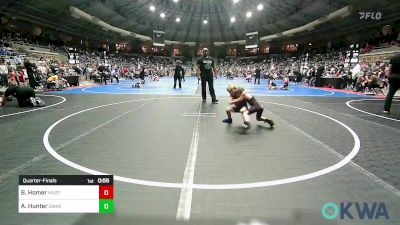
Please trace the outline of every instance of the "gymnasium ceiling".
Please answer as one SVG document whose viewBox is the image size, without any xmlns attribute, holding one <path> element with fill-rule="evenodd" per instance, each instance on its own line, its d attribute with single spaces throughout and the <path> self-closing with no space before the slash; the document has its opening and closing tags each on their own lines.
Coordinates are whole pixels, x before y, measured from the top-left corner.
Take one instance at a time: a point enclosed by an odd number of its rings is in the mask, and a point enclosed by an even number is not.
<svg viewBox="0 0 400 225">
<path fill-rule="evenodd" d="M 201 43 L 220 42 L 243 40 L 246 32 L 258 31 L 260 37 L 286 31 L 306 24 L 329 14 L 348 5 L 352 5 L 356 7 L 383 12 L 383 16 L 394 15 L 399 11 L 399 1 L 395 0 L 262 0 L 240 0 L 236 3 L 232 0 L 179 0 L 175 2 L 171 0 L 47 0 L 40 1 L 35 0 L 3 0 L 0 4 L 0 9 L 8 15 L 23 17 L 37 24 L 41 23 L 68 32 L 76 32 L 89 38 L 106 38 L 112 40 L 125 39 L 118 34 L 103 30 L 96 25 L 71 16 L 68 7 L 73 6 L 113 26 L 139 34 L 152 37 L 152 30 L 161 30 L 166 32 L 166 40 Z M 344 26 L 354 25 L 354 23 L 359 23 L 359 17 L 357 13 L 336 23 L 331 22 L 327 24 L 331 31 L 337 31 Z M 245 14 L 252 11 L 252 16 L 248 19 Z M 263 5 L 263 10 L 256 10 L 259 4 Z M 180 23 L 176 22 L 176 17 L 180 17 Z M 231 17 L 235 17 L 235 22 L 231 23 Z M 165 14 L 164 18 L 159 17 L 161 13 Z M 154 11 L 150 10 L 150 6 L 154 6 Z M 206 19 L 208 24 L 203 24 Z"/>
</svg>

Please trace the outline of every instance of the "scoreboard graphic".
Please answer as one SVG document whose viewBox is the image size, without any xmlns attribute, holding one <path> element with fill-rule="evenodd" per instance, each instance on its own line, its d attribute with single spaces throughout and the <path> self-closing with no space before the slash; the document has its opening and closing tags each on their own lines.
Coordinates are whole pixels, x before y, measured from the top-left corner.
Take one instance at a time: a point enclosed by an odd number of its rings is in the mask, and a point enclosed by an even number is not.
<svg viewBox="0 0 400 225">
<path fill-rule="evenodd" d="M 114 198 L 113 175 L 19 175 L 19 186 L 18 190 L 19 200 L 18 209 L 19 213 L 114 213 Z"/>
</svg>

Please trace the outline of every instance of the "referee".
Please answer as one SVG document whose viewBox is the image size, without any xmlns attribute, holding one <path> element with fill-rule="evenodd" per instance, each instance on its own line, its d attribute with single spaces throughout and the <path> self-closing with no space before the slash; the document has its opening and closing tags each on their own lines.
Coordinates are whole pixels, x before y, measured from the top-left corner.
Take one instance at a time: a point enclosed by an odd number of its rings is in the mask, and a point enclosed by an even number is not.
<svg viewBox="0 0 400 225">
<path fill-rule="evenodd" d="M 185 72 L 182 66 L 181 67 L 181 62 L 178 60 L 177 60 L 175 69 L 174 70 L 174 87 L 173 87 L 175 90 L 176 86 L 177 79 L 179 82 L 179 88 L 181 88 L 181 81 L 183 77 L 184 79 L 185 73 Z"/>
<path fill-rule="evenodd" d="M 201 85 L 202 89 L 202 99 L 204 103 L 206 100 L 206 87 L 207 83 L 208 83 L 210 95 L 211 95 L 213 105 L 214 104 L 218 104 L 218 100 L 216 98 L 213 83 L 213 75 L 217 75 L 217 72 L 213 58 L 208 55 L 208 49 L 204 47 L 203 52 L 203 56 L 198 59 L 197 62 L 197 70 L 198 74 L 200 72 Z"/>
<path fill-rule="evenodd" d="M 257 65 L 255 72 L 255 78 L 254 83 L 255 85 L 258 78 L 258 84 L 260 84 L 261 72 L 260 66 Z"/>
<path fill-rule="evenodd" d="M 389 91 L 386 97 L 383 114 L 389 114 L 392 102 L 392 100 L 397 90 L 400 89 L 400 54 L 398 54 L 394 56 L 393 57 L 390 61 L 388 73 L 389 85 Z"/>
</svg>

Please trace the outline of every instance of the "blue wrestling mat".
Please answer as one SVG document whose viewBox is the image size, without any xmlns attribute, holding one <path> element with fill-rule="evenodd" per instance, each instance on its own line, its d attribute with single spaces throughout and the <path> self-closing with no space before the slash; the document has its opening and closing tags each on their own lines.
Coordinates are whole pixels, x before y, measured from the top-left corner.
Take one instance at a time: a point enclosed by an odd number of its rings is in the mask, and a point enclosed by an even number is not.
<svg viewBox="0 0 400 225">
<path fill-rule="evenodd" d="M 140 94 L 163 95 L 195 95 L 200 93 L 200 85 L 198 85 L 197 77 L 188 77 L 185 82 L 182 82 L 182 88 L 173 89 L 173 78 L 168 77 L 166 78 L 161 78 L 160 81 L 151 81 L 147 80 L 143 88 L 132 88 L 132 84 L 139 82 L 139 80 L 121 80 L 119 84 L 115 83 L 111 84 L 77 88 L 64 90 L 56 93 L 75 94 Z M 225 78 L 219 78 L 214 81 L 215 92 L 217 96 L 228 96 L 226 89 L 228 84 L 233 83 L 243 87 L 252 93 L 257 96 L 319 96 L 342 97 L 366 97 L 365 95 L 355 94 L 341 90 L 329 89 L 323 89 L 308 87 L 301 84 L 296 84 L 290 83 L 288 90 L 268 90 L 266 80 L 261 80 L 261 84 L 247 83 L 244 78 L 239 78 L 232 80 L 228 80 Z M 282 81 L 277 81 L 277 86 L 282 85 Z"/>
</svg>

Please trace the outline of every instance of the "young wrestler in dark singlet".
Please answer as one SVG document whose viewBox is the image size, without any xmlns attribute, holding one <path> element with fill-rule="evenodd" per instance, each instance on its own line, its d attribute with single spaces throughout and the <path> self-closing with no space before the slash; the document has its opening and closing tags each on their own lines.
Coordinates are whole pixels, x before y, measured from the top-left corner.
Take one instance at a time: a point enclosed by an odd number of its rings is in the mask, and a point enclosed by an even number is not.
<svg viewBox="0 0 400 225">
<path fill-rule="evenodd" d="M 232 98 L 230 102 L 231 106 L 227 107 L 226 111 L 228 116 L 228 118 L 222 121 L 228 124 L 232 123 L 231 112 L 238 112 L 242 113 L 242 115 L 244 122 L 243 127 L 248 128 L 250 127 L 250 115 L 256 112 L 256 117 L 257 121 L 263 121 L 267 123 L 272 127 L 275 125 L 273 121 L 262 116 L 263 111 L 264 109 L 251 94 L 242 88 L 232 84 L 229 84 L 227 90 Z M 249 104 L 250 108 L 247 107 L 247 104 Z"/>
</svg>

